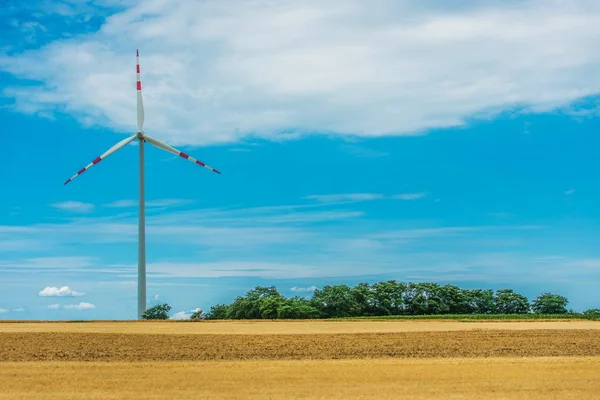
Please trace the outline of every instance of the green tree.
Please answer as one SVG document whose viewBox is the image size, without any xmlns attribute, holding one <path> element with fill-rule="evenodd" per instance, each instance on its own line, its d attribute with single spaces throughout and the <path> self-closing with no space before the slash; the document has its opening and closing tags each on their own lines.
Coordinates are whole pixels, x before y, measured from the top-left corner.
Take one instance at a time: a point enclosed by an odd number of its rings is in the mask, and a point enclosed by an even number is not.
<svg viewBox="0 0 600 400">
<path fill-rule="evenodd" d="M 278 305 L 284 301 L 283 297 L 274 286 L 266 287 L 258 286 L 251 290 L 244 296 L 237 297 L 228 309 L 227 317 L 234 319 L 258 319 L 265 318 L 267 319 L 276 318 Z"/>
<path fill-rule="evenodd" d="M 148 309 L 142 314 L 142 318 L 146 320 L 166 320 L 169 318 L 168 313 L 171 309 L 171 305 L 170 307 L 167 303 L 163 304 L 156 305 Z"/>
<path fill-rule="evenodd" d="M 310 304 L 310 301 L 302 297 L 294 297 L 290 299 L 287 299 L 284 303 L 279 306 L 277 316 L 280 319 L 315 319 L 320 317 L 319 310 L 314 307 Z"/>
<path fill-rule="evenodd" d="M 212 306 L 205 319 L 273 319 L 277 318 L 290 319 L 350 317 L 359 316 L 458 314 L 517 314 L 528 313 L 532 308 L 534 312 L 553 313 L 566 313 L 567 298 L 544 292 L 531 305 L 526 297 L 510 289 L 502 289 L 494 291 L 490 289 L 463 289 L 454 285 L 440 285 L 432 282 L 406 283 L 389 280 L 372 284 L 360 283 L 353 287 L 345 285 L 327 285 L 320 289 L 315 290 L 310 300 L 303 297 L 287 298 L 279 293 L 275 286 L 258 286 L 235 299 L 232 304 L 220 304 Z"/>
<path fill-rule="evenodd" d="M 529 312 L 530 306 L 527 298 L 524 296 L 515 292 L 511 289 L 501 289 L 496 291 L 495 298 L 495 309 L 497 313 L 502 314 L 524 314 Z"/>
<path fill-rule="evenodd" d="M 263 299 L 259 302 L 260 318 L 263 319 L 276 319 L 278 316 L 278 309 L 286 302 L 282 296 L 268 296 Z"/>
<path fill-rule="evenodd" d="M 379 282 L 372 285 L 374 315 L 401 315 L 404 311 L 404 297 L 407 286 L 403 283 L 399 283 L 394 280 L 390 280 L 383 282 Z"/>
<path fill-rule="evenodd" d="M 583 312 L 583 316 L 588 319 L 596 320 L 600 319 L 600 309 L 588 309 Z"/>
<path fill-rule="evenodd" d="M 206 319 L 211 320 L 218 320 L 227 319 L 228 317 L 229 305 L 223 304 L 218 304 L 213 306 L 212 306 L 207 315 L 206 314 Z"/>
<path fill-rule="evenodd" d="M 466 300 L 468 307 L 469 313 L 480 314 L 491 314 L 496 312 L 495 302 L 494 295 L 494 291 L 490 289 L 475 289 L 471 290 L 464 290 Z"/>
<path fill-rule="evenodd" d="M 473 312 L 469 299 L 468 292 L 454 285 L 444 285 L 436 289 L 436 295 L 440 302 L 440 305 L 438 309 L 439 314 L 468 314 Z"/>
<path fill-rule="evenodd" d="M 549 293 L 543 293 L 534 300 L 531 306 L 533 312 L 541 314 L 562 314 L 567 313 L 567 307 L 568 301 L 566 297 L 560 295 Z"/>
<path fill-rule="evenodd" d="M 372 287 L 367 283 L 360 283 L 352 288 L 351 289 L 351 293 L 353 297 L 356 308 L 355 313 L 360 316 L 370 316 L 377 315 L 376 310 L 375 304 L 376 302 L 375 297 L 375 293 Z"/>
<path fill-rule="evenodd" d="M 202 310 L 198 308 L 199 309 L 194 310 L 194 311 L 190 317 L 191 320 L 202 320 L 206 319 L 206 315 L 205 314 Z"/>
<path fill-rule="evenodd" d="M 412 315 L 423 315 L 444 314 L 450 312 L 449 304 L 442 299 L 442 290 L 441 286 L 435 283 L 430 283 L 425 282 L 421 283 L 409 283 L 405 293 L 406 313 Z"/>
<path fill-rule="evenodd" d="M 312 306 L 319 310 L 321 316 L 326 318 L 358 316 L 360 308 L 356 301 L 355 296 L 351 288 L 346 285 L 327 285 L 320 289 L 315 290 L 311 299 Z"/>
</svg>

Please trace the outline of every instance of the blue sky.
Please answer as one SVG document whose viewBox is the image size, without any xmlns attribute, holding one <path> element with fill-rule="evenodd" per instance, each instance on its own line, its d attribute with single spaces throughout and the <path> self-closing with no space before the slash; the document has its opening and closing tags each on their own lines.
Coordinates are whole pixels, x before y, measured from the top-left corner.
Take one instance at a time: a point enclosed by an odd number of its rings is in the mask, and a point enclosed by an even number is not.
<svg viewBox="0 0 600 400">
<path fill-rule="evenodd" d="M 146 149 L 148 303 L 169 302 L 177 314 L 231 300 L 257 285 L 276 285 L 284 295 L 309 295 L 315 286 L 389 279 L 451 283 L 464 287 L 515 288 L 532 299 L 546 290 L 566 295 L 576 311 L 599 306 L 600 252 L 599 120 L 600 58 L 595 39 L 600 33 L 600 5 L 589 1 L 490 2 L 483 6 L 468 0 L 452 7 L 441 2 L 381 1 L 376 9 L 361 1 L 236 3 L 175 1 L 167 8 L 157 1 L 66 1 L 8 5 L 1 13 L 0 72 L 0 115 L 3 143 L 0 152 L 3 188 L 0 198 L 0 319 L 132 319 L 136 312 L 137 234 L 137 146 L 125 147 L 66 186 L 62 182 L 122 138 L 135 132 L 135 48 L 140 48 L 147 132 L 222 171 L 220 176 L 152 147 Z"/>
</svg>

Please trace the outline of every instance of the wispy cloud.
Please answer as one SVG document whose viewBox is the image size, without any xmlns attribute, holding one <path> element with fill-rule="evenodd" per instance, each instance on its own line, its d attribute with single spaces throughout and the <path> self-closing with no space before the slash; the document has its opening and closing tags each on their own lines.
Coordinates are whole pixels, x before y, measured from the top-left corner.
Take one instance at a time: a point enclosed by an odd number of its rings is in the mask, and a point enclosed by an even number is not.
<svg viewBox="0 0 600 400">
<path fill-rule="evenodd" d="M 21 251 L 38 251 L 46 249 L 45 244 L 43 240 L 31 239 L 12 239 L 4 238 L 0 237 L 0 251 L 7 251 L 5 252 L 14 251 L 14 252 Z"/>
<path fill-rule="evenodd" d="M 68 304 L 64 305 L 58 304 L 54 304 L 47 306 L 48 309 L 59 310 L 57 309 L 74 310 L 87 310 L 96 309 L 96 306 L 93 304 L 85 302 L 81 302 L 77 304 Z"/>
<path fill-rule="evenodd" d="M 9 311 L 9 309 L 0 308 L 0 314 L 8 313 Z"/>
<path fill-rule="evenodd" d="M 62 202 L 50 204 L 50 206 L 61 210 L 73 212 L 78 213 L 88 213 L 94 210 L 94 205 L 90 203 L 86 203 L 77 201 L 66 201 Z"/>
<path fill-rule="evenodd" d="M 427 196 L 428 192 L 417 192 L 415 193 L 406 193 L 391 195 L 386 195 L 378 193 L 352 193 L 330 194 L 309 195 L 304 198 L 314 200 L 324 203 L 331 203 L 354 202 L 388 199 L 415 200 L 423 198 Z"/>
<path fill-rule="evenodd" d="M 309 195 L 304 198 L 314 200 L 321 202 L 328 203 L 348 201 L 365 201 L 381 199 L 384 197 L 382 194 L 372 193 L 344 193 L 340 194 L 331 194 Z"/>
<path fill-rule="evenodd" d="M 354 276 L 364 274 L 364 270 L 360 268 L 353 268 L 346 263 L 332 261 L 327 263 L 320 262 L 316 263 L 309 262 L 305 263 L 299 263 L 268 261 L 247 261 L 229 260 L 225 261 L 198 263 L 185 263 L 163 262 L 151 263 L 148 268 L 150 277 L 157 278 L 169 277 L 174 278 L 212 278 L 235 277 L 257 277 L 273 279 L 281 279 L 336 276 Z M 383 273 L 386 268 L 372 268 L 375 273 Z"/>
<path fill-rule="evenodd" d="M 151 0 L 126 2 L 126 8 L 105 19 L 101 29 L 12 56 L 0 56 L 0 69 L 26 79 L 26 84 L 6 87 L 3 95 L 13 98 L 19 111 L 52 113 L 65 109 L 85 124 L 100 124 L 127 131 L 130 127 L 130 116 L 135 114 L 135 96 L 127 93 L 131 78 L 122 66 L 132 61 L 131 42 L 148 51 L 141 53 L 145 73 L 147 122 L 174 144 L 197 144 L 238 141 L 245 137 L 258 135 L 272 139 L 312 132 L 336 133 L 353 136 L 413 135 L 434 128 L 460 126 L 472 117 L 485 117 L 516 108 L 535 113 L 561 108 L 573 101 L 599 92 L 597 38 L 600 34 L 600 3 L 587 0 L 558 1 L 464 2 L 434 6 L 433 2 L 381 0 L 376 8 L 361 0 L 256 1 L 235 3 L 175 0 L 168 3 Z"/>
<path fill-rule="evenodd" d="M 38 295 L 44 297 L 72 297 L 83 296 L 84 293 L 72 290 L 67 286 L 63 286 L 59 288 L 57 287 L 46 287 L 41 291 L 40 291 Z"/>
<path fill-rule="evenodd" d="M 363 258 L 355 257 L 355 252 L 348 258 L 315 259 L 306 263 L 276 262 L 223 261 L 207 263 L 154 263 L 149 265 L 150 277 L 154 280 L 181 278 L 207 278 L 252 277 L 263 279 L 325 279 L 345 277 L 377 276 L 386 277 L 401 276 L 403 280 L 416 280 L 484 282 L 492 286 L 500 282 L 510 282 L 516 280 L 521 284 L 540 284 L 540 275 L 544 275 L 543 282 L 559 282 L 566 279 L 574 280 L 576 276 L 590 272 L 589 269 L 581 269 L 567 268 L 575 260 L 569 259 L 557 259 L 542 263 L 536 262 L 535 258 L 522 253 L 504 252 L 471 252 L 463 254 L 458 253 L 432 252 L 397 254 L 391 255 L 385 252 L 369 253 Z M 308 287 L 294 286 L 290 290 L 296 293 L 309 293 L 318 286 L 314 285 Z M 595 264 L 590 262 L 590 269 Z"/>
<path fill-rule="evenodd" d="M 567 261 L 567 266 L 571 268 L 578 269 L 595 270 L 600 271 L 600 258 L 596 259 L 587 259 L 571 260 Z"/>
<path fill-rule="evenodd" d="M 297 287 L 295 286 L 290 289 L 292 292 L 303 293 L 313 292 L 318 289 L 318 287 L 313 285 L 312 286 L 306 287 Z"/>
<path fill-rule="evenodd" d="M 86 310 L 95 309 L 96 307 L 95 305 L 90 303 L 85 302 L 81 302 L 78 304 L 71 304 L 63 305 L 62 308 L 68 310 Z"/>
<path fill-rule="evenodd" d="M 412 229 L 403 229 L 379 232 L 371 235 L 372 238 L 383 239 L 416 239 L 428 237 L 447 237 L 462 234 L 466 234 L 501 229 L 521 229 L 524 227 L 505 227 L 483 226 L 453 226 L 449 227 L 422 228 Z M 535 227 L 531 227 L 533 230 Z"/>
<path fill-rule="evenodd" d="M 393 195 L 392 197 L 396 199 L 405 200 L 415 200 L 420 199 L 428 195 L 428 193 L 426 192 L 418 192 L 416 193 L 406 193 Z"/>
<path fill-rule="evenodd" d="M 507 232 L 526 227 L 462 226 L 442 227 L 422 221 L 401 221 L 402 229 L 389 229 L 390 225 L 373 224 L 367 212 L 354 209 L 349 205 L 359 207 L 359 200 L 392 199 L 392 195 L 373 193 L 313 195 L 314 204 L 280 205 L 245 208 L 232 208 L 172 210 L 147 215 L 148 243 L 157 248 L 172 247 L 175 251 L 192 249 L 192 259 L 182 260 L 175 256 L 168 260 L 156 260 L 149 270 L 158 277 L 203 277 L 260 276 L 270 278 L 359 275 L 367 270 L 373 273 L 384 273 L 402 262 L 399 246 L 417 246 L 425 243 L 438 249 L 466 238 L 497 239 L 493 235 L 503 230 Z M 42 240 L 50 246 L 66 248 L 83 243 L 93 245 L 135 243 L 137 239 L 137 217 L 126 213 L 107 217 L 94 216 L 76 217 L 58 222 L 20 226 L 0 226 L 0 237 L 11 237 L 15 240 Z M 135 279 L 135 268 L 126 261 L 120 260 L 109 263 L 90 257 L 32 257 L 28 254 L 21 258 L 0 261 L 0 271 L 11 271 L 15 273 L 59 271 L 73 273 L 96 271 L 103 274 L 113 274 L 123 278 Z M 202 263 L 195 262 L 194 251 L 202 252 Z"/>
<path fill-rule="evenodd" d="M 46 257 L 26 258 L 18 262 L 19 263 L 6 260 L 0 260 L 0 269 L 4 268 L 23 269 L 62 269 L 85 268 L 95 265 L 96 258 L 91 257 L 73 256 L 71 257 Z M 31 232 L 35 234 L 42 234 L 46 233 L 42 230 L 41 232 Z"/>
<path fill-rule="evenodd" d="M 174 207 L 192 204 L 194 203 L 194 200 L 188 199 L 158 199 L 156 200 L 150 200 L 145 202 L 145 207 Z M 128 200 L 120 200 L 110 203 L 104 205 L 105 207 L 114 208 L 125 208 L 138 207 L 139 203 L 137 200 L 126 199 Z"/>
<path fill-rule="evenodd" d="M 565 190 L 565 195 L 569 196 L 570 195 L 574 194 L 575 192 L 575 190 L 574 189 L 570 189 L 566 191 Z"/>
<path fill-rule="evenodd" d="M 139 203 L 138 202 L 137 200 L 132 200 L 126 199 L 128 200 L 120 200 L 113 202 L 105 204 L 104 205 L 105 207 L 116 208 L 122 208 L 137 207 Z"/>
</svg>

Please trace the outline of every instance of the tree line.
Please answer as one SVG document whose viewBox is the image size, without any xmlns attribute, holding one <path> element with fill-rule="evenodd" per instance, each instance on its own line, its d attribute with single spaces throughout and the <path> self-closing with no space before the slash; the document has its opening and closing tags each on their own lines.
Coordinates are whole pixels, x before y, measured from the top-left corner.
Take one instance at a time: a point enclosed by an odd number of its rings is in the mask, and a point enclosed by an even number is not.
<svg viewBox="0 0 600 400">
<path fill-rule="evenodd" d="M 545 292 L 530 302 L 527 297 L 510 289 L 464 289 L 454 285 L 440 285 L 436 283 L 407 283 L 389 280 L 371 284 L 363 282 L 352 287 L 347 285 L 327 285 L 320 289 L 315 290 L 310 298 L 296 296 L 287 298 L 280 293 L 275 286 L 258 286 L 248 292 L 243 296 L 239 296 L 230 304 L 219 304 L 212 306 L 206 314 L 200 310 L 193 313 L 190 319 L 318 319 L 352 317 L 402 316 L 460 314 L 566 314 L 575 312 L 567 309 L 568 299 L 562 295 Z M 168 304 L 160 304 L 148 309 L 143 315 L 143 319 L 168 319 L 168 313 L 171 308 Z M 586 310 L 583 315 L 600 316 L 600 309 Z"/>
</svg>

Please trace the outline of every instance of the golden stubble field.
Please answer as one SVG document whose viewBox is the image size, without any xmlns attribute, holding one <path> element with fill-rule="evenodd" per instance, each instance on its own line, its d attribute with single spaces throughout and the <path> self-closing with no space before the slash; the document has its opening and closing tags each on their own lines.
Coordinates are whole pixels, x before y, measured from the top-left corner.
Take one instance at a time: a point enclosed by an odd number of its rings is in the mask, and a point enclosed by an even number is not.
<svg viewBox="0 0 600 400">
<path fill-rule="evenodd" d="M 57 397 L 71 399 L 177 398 L 246 399 L 271 398 L 334 399 L 377 398 L 445 399 L 529 399 L 600 398 L 600 322 L 567 321 L 479 322 L 433 321 L 281 321 L 177 323 L 173 322 L 9 323 L 0 323 L 0 399 L 48 399 Z"/>
</svg>

